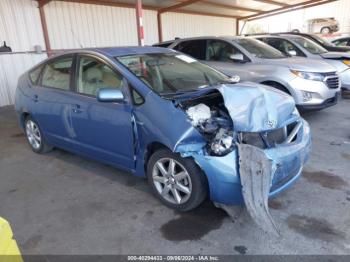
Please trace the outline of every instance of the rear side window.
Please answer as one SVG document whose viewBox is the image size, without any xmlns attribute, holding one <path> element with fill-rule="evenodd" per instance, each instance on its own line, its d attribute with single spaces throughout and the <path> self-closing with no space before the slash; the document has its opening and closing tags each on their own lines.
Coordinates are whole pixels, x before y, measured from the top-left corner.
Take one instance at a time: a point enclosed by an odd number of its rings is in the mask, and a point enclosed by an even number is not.
<svg viewBox="0 0 350 262">
<path fill-rule="evenodd" d="M 201 60 L 205 60 L 206 56 L 206 40 L 192 40 L 190 41 L 182 42 L 173 49 L 180 51 L 189 55 L 197 59 Z"/>
<path fill-rule="evenodd" d="M 63 57 L 65 58 L 60 58 L 50 63 L 46 64 L 44 69 L 43 71 L 42 82 L 42 86 L 60 89 L 67 90 L 71 89 L 70 88 L 70 78 L 72 70 L 73 57 Z"/>
<path fill-rule="evenodd" d="M 42 66 L 40 66 L 38 67 L 33 70 L 29 72 L 29 78 L 32 84 L 35 84 L 33 85 L 37 84 L 40 74 L 42 70 Z"/>
</svg>

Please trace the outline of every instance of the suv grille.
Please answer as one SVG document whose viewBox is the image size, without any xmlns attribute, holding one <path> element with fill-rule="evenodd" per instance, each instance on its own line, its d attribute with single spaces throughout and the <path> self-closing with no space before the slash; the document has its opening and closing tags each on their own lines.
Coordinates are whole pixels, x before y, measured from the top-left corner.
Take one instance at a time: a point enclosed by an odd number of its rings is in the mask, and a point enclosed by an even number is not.
<svg viewBox="0 0 350 262">
<path fill-rule="evenodd" d="M 331 89 L 335 89 L 339 87 L 339 76 L 334 72 L 330 73 L 324 73 L 323 75 L 325 76 L 325 80 L 324 81 L 328 87 L 329 88 Z"/>
</svg>

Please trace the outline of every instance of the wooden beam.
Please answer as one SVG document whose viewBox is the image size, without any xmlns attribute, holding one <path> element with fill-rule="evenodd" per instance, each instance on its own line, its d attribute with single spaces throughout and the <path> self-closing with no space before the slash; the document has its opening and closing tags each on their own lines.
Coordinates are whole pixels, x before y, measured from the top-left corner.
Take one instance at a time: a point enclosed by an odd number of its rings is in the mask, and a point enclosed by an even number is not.
<svg viewBox="0 0 350 262">
<path fill-rule="evenodd" d="M 111 6 L 116 7 L 135 8 L 135 4 L 131 4 L 123 2 L 117 2 L 110 0 L 59 0 L 61 1 L 73 3 L 89 4 L 96 5 Z M 143 5 L 143 9 L 148 10 L 152 10 L 157 11 L 159 8 L 155 6 L 145 5 Z"/>
<path fill-rule="evenodd" d="M 42 3 L 45 1 L 39 1 L 39 11 L 41 22 L 44 39 L 45 44 L 45 48 L 48 55 L 49 57 L 51 54 L 51 49 L 50 42 L 49 38 L 47 25 L 46 20 L 44 8 L 44 5 L 48 3 Z"/>
<path fill-rule="evenodd" d="M 185 1 L 181 1 L 183 2 L 167 7 L 161 8 L 157 11 L 161 13 L 167 12 L 174 11 L 186 6 L 196 3 L 202 0 L 187 0 Z"/>
<path fill-rule="evenodd" d="M 208 12 L 195 11 L 189 10 L 184 10 L 180 9 L 182 10 L 178 10 L 170 11 L 176 13 L 180 13 L 196 15 L 210 16 L 217 17 L 232 18 L 236 19 L 241 18 L 241 16 L 237 16 L 221 14 L 214 13 Z"/>
<path fill-rule="evenodd" d="M 264 11 L 257 14 L 244 17 L 242 17 L 243 20 L 247 20 L 250 21 L 268 17 L 279 14 L 285 13 L 310 7 L 320 5 L 331 2 L 338 1 L 336 0 L 310 0 L 308 1 L 303 2 L 296 4 L 290 5 L 287 7 L 278 8 L 273 10 L 268 11 Z"/>
<path fill-rule="evenodd" d="M 143 19 L 142 4 L 142 0 L 136 0 L 135 6 L 136 16 L 137 33 L 138 37 L 138 45 L 140 46 L 144 46 L 144 36 Z"/>
<path fill-rule="evenodd" d="M 215 7 L 228 9 L 241 11 L 254 12 L 260 12 L 264 10 L 255 9 L 246 7 L 243 7 L 239 5 L 230 4 L 230 5 L 218 3 L 216 3 L 208 1 L 201 1 L 201 3 L 208 5 L 215 6 Z"/>
<path fill-rule="evenodd" d="M 52 0 L 38 0 L 38 6 L 39 8 L 43 7 L 51 1 Z"/>
<path fill-rule="evenodd" d="M 161 13 L 158 12 L 157 15 L 158 32 L 159 43 L 160 42 L 164 41 L 163 40 L 162 27 Z"/>
<path fill-rule="evenodd" d="M 284 7 L 289 6 L 289 4 L 284 3 L 271 0 L 252 0 L 254 1 L 263 3 L 277 6 Z"/>
</svg>

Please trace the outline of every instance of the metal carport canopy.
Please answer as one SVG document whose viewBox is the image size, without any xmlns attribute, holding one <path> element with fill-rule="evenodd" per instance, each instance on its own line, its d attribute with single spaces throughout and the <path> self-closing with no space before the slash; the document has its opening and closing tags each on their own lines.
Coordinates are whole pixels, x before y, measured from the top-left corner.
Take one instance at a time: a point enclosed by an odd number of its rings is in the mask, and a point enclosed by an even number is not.
<svg viewBox="0 0 350 262">
<path fill-rule="evenodd" d="M 223 17 L 232 18 L 236 19 L 236 33 L 239 34 L 239 21 L 250 21 L 301 9 L 312 7 L 336 1 L 338 0 L 141 0 L 73 0 L 60 0 L 63 1 L 111 6 L 137 8 L 137 2 L 142 2 L 142 9 L 157 11 L 159 40 L 162 41 L 162 29 L 161 14 L 167 12 L 173 12 L 197 15 L 201 15 Z M 51 0 L 38 0 L 39 4 L 41 8 Z M 43 27 L 44 35 L 47 35 L 45 22 L 43 20 Z"/>
</svg>

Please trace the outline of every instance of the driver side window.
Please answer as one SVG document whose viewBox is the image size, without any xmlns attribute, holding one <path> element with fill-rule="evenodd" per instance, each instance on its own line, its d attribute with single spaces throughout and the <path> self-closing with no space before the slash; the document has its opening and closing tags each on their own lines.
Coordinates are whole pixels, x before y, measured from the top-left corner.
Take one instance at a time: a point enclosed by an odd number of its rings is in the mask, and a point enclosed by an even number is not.
<svg viewBox="0 0 350 262">
<path fill-rule="evenodd" d="M 77 79 L 77 92 L 83 94 L 92 96 L 96 96 L 98 89 L 103 88 L 116 88 L 121 89 L 123 85 L 123 79 L 122 75 L 112 70 L 109 66 L 102 62 L 98 60 L 88 56 L 81 56 L 79 60 L 79 67 Z"/>
<path fill-rule="evenodd" d="M 231 62 L 232 62 L 231 56 L 235 54 L 242 54 L 241 52 L 228 43 L 224 42 L 225 41 L 210 40 L 207 46 L 207 60 L 210 61 Z"/>
</svg>

